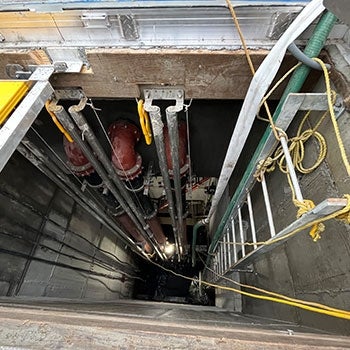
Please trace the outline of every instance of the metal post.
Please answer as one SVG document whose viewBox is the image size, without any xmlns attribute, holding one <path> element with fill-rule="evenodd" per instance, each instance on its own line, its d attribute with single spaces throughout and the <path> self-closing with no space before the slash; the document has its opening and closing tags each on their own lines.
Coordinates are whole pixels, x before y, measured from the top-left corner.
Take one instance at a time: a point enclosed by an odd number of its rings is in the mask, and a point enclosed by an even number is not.
<svg viewBox="0 0 350 350">
<path fill-rule="evenodd" d="M 223 267 L 224 273 L 226 272 L 227 268 L 227 239 L 225 234 L 223 237 L 223 249 L 224 263 Z"/>
<path fill-rule="evenodd" d="M 271 237 L 274 237 L 276 233 L 273 219 L 271 207 L 268 192 L 266 182 L 264 175 L 262 175 L 261 180 L 262 189 L 264 198 L 265 206 L 267 214 L 268 221 L 270 232 Z"/>
<path fill-rule="evenodd" d="M 240 239 L 242 244 L 241 248 L 242 254 L 242 259 L 245 255 L 244 237 L 243 224 L 241 210 L 240 206 L 238 209 L 239 226 L 240 234 Z"/>
<path fill-rule="evenodd" d="M 180 260 L 180 258 L 182 251 L 181 243 L 179 239 L 179 234 L 178 225 L 176 221 L 175 214 L 175 206 L 173 197 L 171 189 L 171 185 L 169 175 L 167 169 L 166 155 L 165 148 L 163 130 L 164 125 L 163 124 L 161 116 L 160 109 L 158 106 L 150 106 L 153 107 L 149 111 L 150 118 L 152 126 L 154 139 L 155 143 L 160 166 L 160 170 L 162 175 L 164 187 L 168 203 L 168 208 L 171 220 L 175 242 L 176 252 Z"/>
<path fill-rule="evenodd" d="M 227 243 L 228 257 L 228 267 L 230 268 L 232 265 L 232 245 L 229 243 L 231 243 L 230 236 L 230 229 L 231 228 L 227 227 L 227 241 L 228 245 Z"/>
<path fill-rule="evenodd" d="M 254 218 L 253 209 L 251 199 L 250 192 L 247 192 L 247 201 L 249 214 L 251 229 L 253 243 L 256 243 L 257 241 L 255 225 Z M 257 247 L 257 244 L 254 244 L 254 249 L 258 248 Z"/>
<path fill-rule="evenodd" d="M 235 229 L 235 222 L 233 216 L 231 221 L 232 233 L 232 242 L 234 243 L 233 248 L 234 256 L 233 254 L 234 260 L 234 264 L 236 263 L 238 259 L 237 254 L 236 236 Z"/>
<path fill-rule="evenodd" d="M 177 212 L 178 232 L 180 248 L 184 248 L 185 236 L 186 235 L 184 226 L 183 217 L 184 216 L 182 199 L 181 180 L 179 160 L 179 132 L 178 127 L 177 112 L 182 109 L 182 105 L 170 106 L 166 108 L 166 115 L 170 142 L 171 152 L 171 156 L 173 172 L 173 177 L 175 193 L 176 208 Z"/>
<path fill-rule="evenodd" d="M 296 198 L 299 202 L 303 202 L 303 198 L 294 167 L 290 154 L 288 147 L 287 141 L 285 137 L 280 135 L 280 140 L 283 150 L 289 175 L 293 186 Z"/>
</svg>

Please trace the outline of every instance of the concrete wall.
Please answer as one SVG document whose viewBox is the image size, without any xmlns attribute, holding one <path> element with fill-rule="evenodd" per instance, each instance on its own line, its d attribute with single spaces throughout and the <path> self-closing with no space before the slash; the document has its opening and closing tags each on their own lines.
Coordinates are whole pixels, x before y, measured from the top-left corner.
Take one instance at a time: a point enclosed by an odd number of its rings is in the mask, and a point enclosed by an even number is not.
<svg viewBox="0 0 350 350">
<path fill-rule="evenodd" d="M 132 265 L 131 257 L 113 234 L 85 211 L 19 154 L 15 153 L 0 175 L 0 250 L 0 296 L 22 296 L 74 298 L 83 298 L 104 300 L 131 297 L 133 281 L 115 270 L 124 266 L 117 259 Z M 64 267 L 62 264 L 73 266 L 75 270 Z M 49 260 L 51 264 L 37 259 Z M 14 256 L 14 252 L 21 255 Z M 130 265 L 126 268 L 130 271 Z"/>
<path fill-rule="evenodd" d="M 252 266 L 257 275 L 247 274 L 241 277 L 246 283 L 305 300 L 317 302 L 350 311 L 350 226 L 338 220 L 331 220 L 326 223 L 326 230 L 322 234 L 322 238 L 316 243 L 311 239 L 307 230 L 288 240 L 288 242 L 257 259 Z M 318 130 L 326 137 L 328 151 L 326 159 L 317 170 L 308 175 L 298 174 L 304 198 L 313 200 L 317 204 L 323 200 L 332 197 L 341 198 L 343 194 L 350 193 L 350 181 L 342 161 L 330 118 L 328 116 Z M 282 320 L 286 320 L 329 331 L 345 334 L 350 334 L 350 322 L 275 303 L 247 298 L 243 298 L 243 312 Z M 276 169 L 272 174 L 267 175 L 267 183 L 274 215 L 277 232 L 296 219 L 296 209 L 291 200 L 291 193 L 286 176 Z M 253 193 L 253 199 L 258 240 L 264 240 L 269 238 L 269 234 L 261 190 L 258 184 Z M 349 157 L 350 155 L 350 114 L 346 111 L 338 119 L 339 127 Z M 306 143 L 305 149 L 306 155 L 304 165 L 311 165 L 318 155 L 318 145 L 314 138 Z M 295 135 L 302 116 L 300 114 L 287 133 L 290 137 Z M 310 122 L 306 127 L 314 126 L 321 114 L 313 114 L 310 118 Z M 323 80 L 316 88 L 317 91 L 325 91 Z"/>
</svg>

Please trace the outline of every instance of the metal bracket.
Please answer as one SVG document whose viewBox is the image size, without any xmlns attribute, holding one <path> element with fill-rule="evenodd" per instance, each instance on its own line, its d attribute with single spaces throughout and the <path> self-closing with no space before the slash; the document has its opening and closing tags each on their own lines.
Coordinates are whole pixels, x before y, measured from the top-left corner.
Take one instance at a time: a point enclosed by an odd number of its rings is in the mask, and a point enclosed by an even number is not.
<svg viewBox="0 0 350 350">
<path fill-rule="evenodd" d="M 153 89 L 143 89 L 143 93 L 145 101 L 144 105 L 144 109 L 148 112 L 152 111 L 152 102 L 155 100 L 175 100 L 176 102 L 175 106 L 170 106 L 174 108 L 173 112 L 177 112 L 182 110 L 184 106 L 184 90 L 177 88 L 155 88 Z"/>
<path fill-rule="evenodd" d="M 81 70 L 84 64 L 82 56 L 82 52 L 76 48 L 69 48 L 53 47 L 48 49 L 47 47 L 46 52 L 50 58 L 53 65 L 56 73 L 79 73 Z"/>
<path fill-rule="evenodd" d="M 7 64 L 5 69 L 8 77 L 12 79 L 33 80 L 47 80 L 54 73 L 78 73 L 81 71 L 83 64 L 87 64 L 83 60 L 81 50 L 72 49 L 51 51 L 51 48 L 47 53 L 49 54 L 52 61 L 52 65 L 28 65 L 27 67 L 17 64 Z"/>
<path fill-rule="evenodd" d="M 65 89 L 59 89 L 55 90 L 54 94 L 55 98 L 57 101 L 62 100 L 80 100 L 85 97 L 83 90 L 76 88 L 67 88 Z"/>
</svg>

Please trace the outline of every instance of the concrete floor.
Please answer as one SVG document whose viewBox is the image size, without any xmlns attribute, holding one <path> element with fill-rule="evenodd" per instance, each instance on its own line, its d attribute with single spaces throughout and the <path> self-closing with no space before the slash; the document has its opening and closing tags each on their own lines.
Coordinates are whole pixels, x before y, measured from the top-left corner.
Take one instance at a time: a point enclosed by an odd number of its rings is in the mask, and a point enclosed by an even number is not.
<svg viewBox="0 0 350 350">
<path fill-rule="evenodd" d="M 291 323 L 235 313 L 214 307 L 209 307 L 127 300 L 115 302 L 74 301 L 54 299 L 7 299 L 0 300 L 0 341 L 3 350 L 12 347 L 44 349 L 105 349 L 109 348 L 126 349 L 243 349 L 346 349 L 350 347 L 350 339 L 329 334 L 324 334 L 309 328 L 301 327 Z"/>
</svg>

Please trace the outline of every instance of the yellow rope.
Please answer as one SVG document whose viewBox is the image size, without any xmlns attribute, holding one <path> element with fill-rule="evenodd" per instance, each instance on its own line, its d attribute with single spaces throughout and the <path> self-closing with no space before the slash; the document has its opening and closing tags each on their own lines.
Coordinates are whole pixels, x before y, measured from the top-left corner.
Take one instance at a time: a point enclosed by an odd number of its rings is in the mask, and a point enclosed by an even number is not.
<svg viewBox="0 0 350 350">
<path fill-rule="evenodd" d="M 227 5 L 229 9 L 233 20 L 241 41 L 245 54 L 249 67 L 253 76 L 254 76 L 256 71 L 255 70 L 246 42 L 239 23 L 238 18 L 233 6 L 232 5 L 230 0 L 226 0 Z M 266 112 L 274 134 L 277 139 L 279 138 L 279 134 L 277 129 L 275 127 L 273 121 L 272 114 L 268 105 L 266 101 L 265 100 L 262 104 L 264 105 Z"/>
<path fill-rule="evenodd" d="M 253 290 L 270 295 L 275 297 L 280 298 L 291 301 L 300 303 L 306 305 L 312 306 L 323 309 L 338 312 L 346 315 L 350 315 L 350 311 L 343 310 L 335 308 L 330 307 L 326 305 L 314 302 L 311 302 L 299 299 L 293 298 L 274 292 L 253 286 L 241 283 L 225 276 L 219 274 L 215 271 L 207 266 L 203 260 L 199 254 L 199 256 L 205 266 L 205 268 L 217 275 L 221 278 L 241 287 Z"/>
<path fill-rule="evenodd" d="M 137 104 L 137 106 L 139 117 L 141 127 L 145 140 L 146 144 L 149 145 L 152 143 L 152 135 L 149 117 L 147 112 L 144 109 L 143 104 L 144 104 L 143 100 L 139 100 Z"/>
<path fill-rule="evenodd" d="M 287 305 L 296 307 L 313 312 L 314 312 L 343 319 L 347 319 L 350 320 L 350 312 L 345 310 L 336 309 L 325 305 L 319 304 L 312 305 L 313 303 L 297 299 L 290 298 L 286 296 L 279 294 L 267 291 L 261 289 L 259 291 L 269 295 L 263 295 L 247 292 L 236 288 L 224 286 L 202 280 L 201 283 L 207 286 L 217 288 L 224 290 L 230 291 L 246 296 L 257 299 L 266 300 Z M 146 259 L 154 265 L 174 275 L 187 280 L 191 281 L 198 282 L 198 279 L 182 275 L 170 269 L 168 269 L 157 263 L 144 257 Z M 244 286 L 248 288 L 255 289 L 256 287 L 246 285 Z"/>
<path fill-rule="evenodd" d="M 53 121 L 57 127 L 62 133 L 70 143 L 73 143 L 73 140 L 69 133 L 67 132 L 58 120 L 54 112 L 51 111 L 49 107 L 50 103 L 49 99 L 45 104 L 45 107 L 47 111 L 51 117 Z"/>
</svg>

